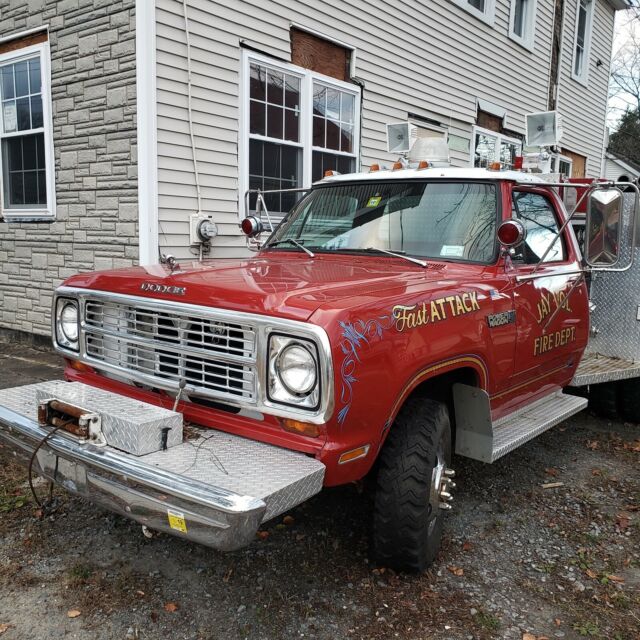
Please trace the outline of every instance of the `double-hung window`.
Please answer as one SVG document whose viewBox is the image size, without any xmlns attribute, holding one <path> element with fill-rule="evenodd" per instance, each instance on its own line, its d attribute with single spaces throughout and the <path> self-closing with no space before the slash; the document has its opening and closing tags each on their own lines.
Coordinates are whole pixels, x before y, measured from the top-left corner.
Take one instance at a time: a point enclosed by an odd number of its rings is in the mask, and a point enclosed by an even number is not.
<svg viewBox="0 0 640 640">
<path fill-rule="evenodd" d="M 484 22 L 492 26 L 494 22 L 495 6 L 495 0 L 450 0 Z"/>
<path fill-rule="evenodd" d="M 511 5 L 510 24 L 509 35 L 512 39 L 520 44 L 527 49 L 532 50 L 534 45 L 534 38 L 537 0 L 512 0 Z"/>
<path fill-rule="evenodd" d="M 28 220 L 51 219 L 55 213 L 53 150 L 51 128 L 49 79 L 49 51 L 47 42 L 0 54 L 0 147 L 1 215 L 6 220 L 24 219 Z"/>
<path fill-rule="evenodd" d="M 507 169 L 513 168 L 516 156 L 521 155 L 522 149 L 522 142 L 517 139 L 508 137 L 499 133 L 478 127 L 474 127 L 473 134 L 473 139 L 472 156 L 471 160 L 474 167 L 486 168 L 495 162 L 501 162 L 503 167 Z"/>
<path fill-rule="evenodd" d="M 247 189 L 274 190 L 310 187 L 312 183 L 322 178 L 327 169 L 349 174 L 357 169 L 358 159 L 360 89 L 356 86 L 292 65 L 281 63 L 247 51 L 244 56 L 245 92 L 242 109 L 239 186 L 241 202 Z M 293 193 L 265 194 L 264 199 L 270 215 L 277 221 L 292 208 L 300 194 Z M 249 210 L 255 210 L 257 197 L 254 193 L 249 200 Z"/>
<path fill-rule="evenodd" d="M 588 63 L 590 51 L 592 23 L 593 22 L 594 0 L 579 0 L 577 8 L 572 77 L 584 84 L 587 84 L 588 74 Z"/>
</svg>

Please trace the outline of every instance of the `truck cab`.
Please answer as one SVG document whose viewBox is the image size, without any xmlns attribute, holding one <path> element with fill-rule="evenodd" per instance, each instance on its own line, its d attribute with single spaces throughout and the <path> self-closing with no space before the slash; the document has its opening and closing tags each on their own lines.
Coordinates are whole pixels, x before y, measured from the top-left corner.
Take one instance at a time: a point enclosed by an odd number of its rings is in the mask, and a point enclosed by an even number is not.
<svg viewBox="0 0 640 640">
<path fill-rule="evenodd" d="M 533 174 L 479 169 L 443 169 L 422 167 L 327 176 L 299 201 L 252 258 L 181 263 L 75 275 L 56 291 L 52 313 L 54 346 L 66 360 L 65 381 L 0 391 L 0 437 L 14 447 L 37 473 L 145 525 L 225 550 L 249 544 L 260 525 L 327 487 L 374 477 L 373 549 L 378 563 L 419 572 L 437 557 L 445 513 L 450 508 L 455 485 L 452 453 L 490 463 L 586 406 L 587 399 L 562 392 L 572 381 L 589 339 L 589 300 L 580 251 L 558 191 Z M 261 232 L 262 221 L 248 218 L 242 226 L 251 236 Z"/>
</svg>

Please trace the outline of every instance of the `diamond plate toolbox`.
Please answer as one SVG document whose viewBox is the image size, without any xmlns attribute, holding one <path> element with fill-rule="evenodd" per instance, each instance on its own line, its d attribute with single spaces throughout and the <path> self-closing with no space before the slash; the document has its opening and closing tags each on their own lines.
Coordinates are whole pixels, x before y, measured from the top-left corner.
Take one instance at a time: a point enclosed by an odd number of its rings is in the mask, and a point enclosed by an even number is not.
<svg viewBox="0 0 640 640">
<path fill-rule="evenodd" d="M 139 456 L 159 451 L 162 445 L 162 431 L 168 427 L 167 446 L 172 447 L 181 444 L 183 439 L 183 419 L 181 414 L 143 402 L 76 382 L 55 381 L 37 385 L 36 402 L 54 398 L 82 408 L 100 415 L 102 422 L 102 430 L 108 445 L 131 454 Z"/>
</svg>

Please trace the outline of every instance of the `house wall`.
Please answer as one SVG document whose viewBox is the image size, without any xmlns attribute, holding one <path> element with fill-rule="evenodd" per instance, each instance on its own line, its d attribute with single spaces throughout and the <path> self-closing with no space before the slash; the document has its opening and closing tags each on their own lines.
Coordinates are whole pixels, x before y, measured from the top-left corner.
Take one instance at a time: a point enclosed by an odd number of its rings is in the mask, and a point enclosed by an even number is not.
<svg viewBox="0 0 640 640">
<path fill-rule="evenodd" d="M 57 213 L 55 222 L 27 223 L 0 223 L 0 327 L 41 334 L 50 333 L 51 291 L 66 278 L 76 272 L 132 265 L 138 255 L 137 223 L 135 39 L 134 10 L 136 0 L 0 0 L 0 38 L 48 24 L 51 55 L 51 83 Z"/>
<path fill-rule="evenodd" d="M 604 164 L 604 177 L 609 180 L 617 181 L 622 176 L 627 176 L 632 181 L 637 180 L 639 173 L 623 166 L 613 159 L 607 158 Z"/>
<path fill-rule="evenodd" d="M 586 157 L 586 176 L 600 176 L 604 144 L 609 77 L 615 13 L 610 5 L 602 0 L 596 0 L 591 39 L 591 49 L 589 61 L 588 81 L 586 86 L 572 78 L 573 52 L 576 25 L 575 20 L 579 0 L 566 0 L 565 5 L 564 36 L 563 41 L 558 108 L 563 118 L 564 135 L 561 142 L 562 148 Z M 598 60 L 602 62 L 601 66 L 596 65 Z"/>
<path fill-rule="evenodd" d="M 204 210 L 213 215 L 221 234 L 213 241 L 213 257 L 239 255 L 245 244 L 238 231 L 238 130 L 241 45 L 289 62 L 291 23 L 311 29 L 356 48 L 355 76 L 364 83 L 363 98 L 361 156 L 364 168 L 373 162 L 395 160 L 386 151 L 385 123 L 406 120 L 409 112 L 431 118 L 449 127 L 450 133 L 470 142 L 476 117 L 477 97 L 506 108 L 505 128 L 524 134 L 524 114 L 547 110 L 553 13 L 553 3 L 538 1 L 534 51 L 530 51 L 508 38 L 511 0 L 496 0 L 495 23 L 491 28 L 452 2 L 425 2 L 414 0 L 397 4 L 378 0 L 365 3 L 341 3 L 339 12 L 334 5 L 303 0 L 293 3 L 282 0 L 188 0 L 192 63 L 193 118 Z M 196 210 L 196 193 L 187 120 L 187 54 L 183 6 L 181 0 L 156 0 L 158 169 L 160 248 L 182 258 L 192 257 L 188 247 L 188 216 Z M 599 174 L 606 95 L 606 79 L 613 27 L 613 10 L 602 0 L 597 0 L 589 90 L 584 91 L 566 76 L 571 63 L 576 0 L 568 0 L 563 51 L 562 102 L 568 148 L 589 157 L 589 171 Z M 453 166 L 469 166 L 470 151 L 451 151 Z M 595 71 L 594 58 L 601 57 L 607 64 Z"/>
</svg>

